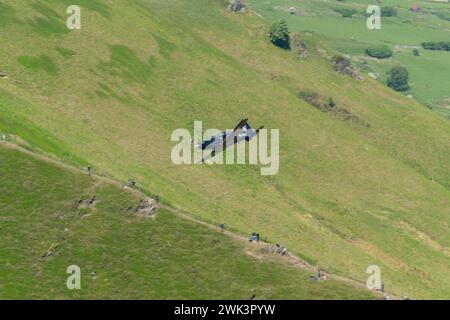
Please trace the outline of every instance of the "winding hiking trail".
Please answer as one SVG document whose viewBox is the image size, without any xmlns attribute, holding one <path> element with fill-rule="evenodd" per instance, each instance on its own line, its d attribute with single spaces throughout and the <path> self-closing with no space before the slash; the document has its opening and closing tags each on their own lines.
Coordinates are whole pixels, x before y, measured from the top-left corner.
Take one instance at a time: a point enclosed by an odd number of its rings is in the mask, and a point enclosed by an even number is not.
<svg viewBox="0 0 450 320">
<path fill-rule="evenodd" d="M 286 255 L 275 254 L 276 245 L 261 241 L 259 242 L 252 242 L 253 246 L 260 251 L 256 250 L 248 250 L 246 253 L 255 258 L 260 259 L 268 259 L 272 258 L 273 261 L 277 260 L 277 261 L 289 264 L 302 269 L 310 271 L 314 274 L 317 270 L 318 266 L 314 266 L 308 263 L 296 255 L 289 251 Z M 195 218 L 184 212 L 180 209 L 169 207 L 161 204 L 160 207 L 169 211 L 182 218 L 205 226 L 217 232 L 220 232 L 227 236 L 239 241 L 249 243 L 249 237 L 245 236 L 225 230 L 223 231 L 217 226 Z M 331 279 L 351 285 L 354 287 L 367 290 L 367 287 L 365 283 L 349 278 L 342 276 L 325 272 L 327 279 Z M 391 298 L 399 298 L 391 294 Z M 265 250 L 266 249 L 266 254 L 260 252 Z"/>
<path fill-rule="evenodd" d="M 250 237 L 226 230 L 221 231 L 220 227 L 196 218 L 187 212 L 180 208 L 176 208 L 159 203 L 158 207 L 167 210 L 181 218 L 204 226 L 216 232 L 219 232 L 238 241 L 246 243 L 248 250 L 246 253 L 256 259 L 267 259 L 284 263 L 315 273 L 317 270 L 318 266 L 314 266 L 308 263 L 296 255 L 288 251 L 286 255 L 275 254 L 276 245 L 262 241 L 258 242 L 252 242 L 251 248 L 248 244 Z M 16 150 L 40 160 L 47 162 L 76 173 L 87 174 L 86 170 L 69 164 L 45 154 L 39 153 L 9 142 L 0 142 L 0 146 Z M 326 278 L 349 284 L 356 288 L 368 290 L 365 283 L 349 278 L 335 274 L 325 272 Z M 91 177 L 99 182 L 103 182 L 123 188 L 127 184 L 110 177 L 93 173 Z M 127 191 L 135 194 L 140 197 L 149 197 L 144 192 L 131 188 L 127 188 Z M 400 300 L 400 297 L 391 294 L 391 299 Z M 373 293 L 377 294 L 382 295 L 378 292 Z"/>
</svg>

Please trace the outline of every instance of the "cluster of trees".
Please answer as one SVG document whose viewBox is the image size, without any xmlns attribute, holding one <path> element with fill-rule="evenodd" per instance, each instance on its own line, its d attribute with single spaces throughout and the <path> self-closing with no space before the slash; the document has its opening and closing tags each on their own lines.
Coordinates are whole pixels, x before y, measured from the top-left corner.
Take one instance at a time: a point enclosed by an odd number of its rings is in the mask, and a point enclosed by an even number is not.
<svg viewBox="0 0 450 320">
<path fill-rule="evenodd" d="M 391 57 L 393 53 L 391 49 L 388 47 L 384 45 L 378 45 L 380 46 L 375 46 L 367 48 L 365 51 L 366 54 L 372 57 L 380 59 L 385 59 Z"/>
<path fill-rule="evenodd" d="M 396 66 L 398 67 L 393 67 L 388 73 L 387 82 L 387 86 L 397 91 L 405 91 L 409 89 L 410 88 L 408 84 L 409 78 L 409 74 L 406 68 L 405 68 L 401 66 Z"/>
<path fill-rule="evenodd" d="M 288 26 L 286 21 L 282 19 L 272 25 L 269 31 L 269 38 L 270 40 L 274 45 L 283 49 L 290 49 L 290 39 Z"/>
<path fill-rule="evenodd" d="M 422 42 L 421 44 L 424 49 L 429 50 L 435 50 L 450 51 L 450 42 L 446 42 L 442 41 L 440 42 Z"/>
<path fill-rule="evenodd" d="M 290 35 L 287 23 L 286 21 L 282 19 L 272 25 L 269 31 L 269 39 L 274 45 L 283 49 L 290 49 Z M 405 91 L 410 88 L 408 84 L 409 80 L 409 74 L 405 67 L 398 66 L 391 69 L 388 73 L 387 82 L 387 86 L 397 91 Z M 328 109 L 333 109 L 336 105 L 332 97 L 329 97 L 327 104 L 322 104 L 317 100 L 320 100 L 318 94 L 314 92 L 305 92 L 299 92 L 299 97 L 318 107 Z M 366 49 L 366 54 L 372 57 L 382 59 L 391 57 L 393 53 L 387 46 L 382 45 L 371 47 Z M 418 56 L 418 50 L 415 48 L 414 54 Z"/>
<path fill-rule="evenodd" d="M 277 22 L 273 23 L 269 31 L 268 36 L 273 45 L 286 50 L 290 50 L 293 49 L 296 54 L 303 58 L 307 57 L 307 51 L 306 47 L 299 34 L 295 33 L 290 33 L 287 23 L 284 19 L 281 19 Z"/>
</svg>

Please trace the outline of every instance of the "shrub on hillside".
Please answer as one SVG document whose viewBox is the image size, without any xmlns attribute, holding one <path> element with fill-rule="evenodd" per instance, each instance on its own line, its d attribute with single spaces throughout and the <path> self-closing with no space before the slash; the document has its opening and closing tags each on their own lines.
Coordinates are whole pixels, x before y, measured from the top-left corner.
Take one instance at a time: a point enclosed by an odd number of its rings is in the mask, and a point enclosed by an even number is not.
<svg viewBox="0 0 450 320">
<path fill-rule="evenodd" d="M 385 59 L 391 57 L 393 53 L 388 47 L 384 45 L 379 45 L 381 46 L 374 46 L 366 49 L 365 52 L 368 55 L 375 58 L 381 59 Z"/>
<path fill-rule="evenodd" d="M 384 17 L 389 17 L 396 16 L 398 12 L 396 8 L 388 6 L 381 8 L 381 16 Z"/>
<path fill-rule="evenodd" d="M 290 40 L 288 27 L 286 21 L 282 19 L 271 26 L 269 33 L 269 37 L 271 42 L 278 47 L 285 49 L 290 49 Z"/>
<path fill-rule="evenodd" d="M 446 42 L 442 41 L 440 42 L 422 42 L 421 44 L 424 49 L 429 50 L 435 50 L 450 51 L 450 42 Z"/>
<path fill-rule="evenodd" d="M 388 72 L 387 85 L 387 86 L 397 91 L 405 91 L 409 89 L 408 80 L 409 82 L 409 74 L 405 67 L 399 66 L 395 67 L 394 67 Z"/>
<path fill-rule="evenodd" d="M 434 13 L 438 18 L 448 21 L 450 21 L 450 13 L 438 12 L 440 13 Z"/>
<path fill-rule="evenodd" d="M 331 108 L 331 109 L 335 107 L 336 105 L 332 97 L 329 97 L 328 104 L 329 108 Z"/>
<path fill-rule="evenodd" d="M 346 18 L 350 18 L 357 13 L 357 10 L 352 8 L 334 8 L 333 10 L 338 13 L 341 14 L 342 17 Z"/>
</svg>

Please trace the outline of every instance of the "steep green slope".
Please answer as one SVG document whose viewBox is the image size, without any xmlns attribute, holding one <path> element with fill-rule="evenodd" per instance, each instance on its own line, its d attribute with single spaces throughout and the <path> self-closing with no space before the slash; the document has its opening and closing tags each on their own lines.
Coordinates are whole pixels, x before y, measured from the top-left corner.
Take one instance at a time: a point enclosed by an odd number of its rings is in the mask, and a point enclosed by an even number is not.
<svg viewBox="0 0 450 320">
<path fill-rule="evenodd" d="M 323 54 L 332 55 L 332 51 L 310 34 L 303 35 L 310 56 L 304 60 L 270 45 L 266 38 L 268 23 L 254 14 L 230 14 L 225 12 L 226 1 L 180 1 L 147 0 L 132 2 L 87 1 L 82 3 L 82 30 L 70 32 L 64 29 L 66 1 L 1 2 L 10 12 L 0 32 L 3 41 L 0 68 L 9 78 L 0 80 L 2 96 L 20 97 L 20 101 L 4 98 L 0 106 L 2 119 L 14 114 L 48 133 L 70 159 L 82 158 L 104 172 L 124 181 L 134 175 L 146 189 L 159 194 L 165 202 L 190 212 L 198 218 L 217 224 L 223 222 L 232 229 L 247 234 L 256 230 L 270 241 L 283 243 L 293 252 L 331 271 L 365 282 L 367 265 L 377 264 L 381 267 L 386 288 L 398 294 L 419 298 L 446 297 L 450 295 L 449 247 L 450 207 L 450 122 L 369 78 L 360 82 L 335 73 Z M 241 117 L 249 117 L 252 123 L 280 129 L 280 173 L 271 177 L 260 176 L 258 167 L 237 165 L 215 166 L 174 166 L 170 159 L 172 131 L 177 128 L 192 128 L 193 120 L 203 120 L 205 128 L 232 128 Z M 326 97 L 332 96 L 338 106 L 346 109 L 371 127 L 337 119 L 314 108 L 297 97 L 300 90 L 314 90 Z M 21 135 L 22 128 L 10 128 L 10 132 Z"/>
<path fill-rule="evenodd" d="M 366 290 L 338 283 L 333 280 L 316 283 L 309 281 L 309 272 L 285 263 L 250 257 L 245 251 L 252 251 L 256 245 L 239 242 L 199 224 L 182 219 L 167 211 L 161 209 L 155 218 L 143 218 L 127 210 L 139 203 L 139 196 L 98 178 L 90 178 L 78 172 L 73 172 L 23 153 L 0 145 L 0 207 L 0 231 L 2 242 L 0 249 L 0 299 L 63 299 L 72 298 L 91 299 L 95 298 L 120 299 L 247 299 L 255 295 L 257 299 L 278 298 L 301 299 L 367 299 L 376 297 Z M 66 268 L 74 264 L 81 268 L 81 290 L 68 290 Z M 77 200 L 89 198 L 96 195 L 96 205 L 88 208 L 78 208 Z M 49 250 L 53 254 L 45 256 Z"/>
</svg>

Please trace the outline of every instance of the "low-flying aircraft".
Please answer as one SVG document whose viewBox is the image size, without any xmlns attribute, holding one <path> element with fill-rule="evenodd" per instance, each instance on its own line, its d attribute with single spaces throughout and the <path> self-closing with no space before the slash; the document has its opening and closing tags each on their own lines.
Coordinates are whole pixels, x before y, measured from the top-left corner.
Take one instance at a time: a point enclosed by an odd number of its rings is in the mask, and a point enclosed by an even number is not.
<svg viewBox="0 0 450 320">
<path fill-rule="evenodd" d="M 249 141 L 256 136 L 259 132 L 265 126 L 262 126 L 256 130 L 252 128 L 248 122 L 248 119 L 242 119 L 236 126 L 233 131 L 226 131 L 221 133 L 223 134 L 213 136 L 207 140 L 203 141 L 200 143 L 195 144 L 195 147 L 204 150 L 211 150 L 211 157 L 214 157 L 217 149 L 223 151 L 230 146 L 245 140 L 245 141 Z"/>
</svg>

